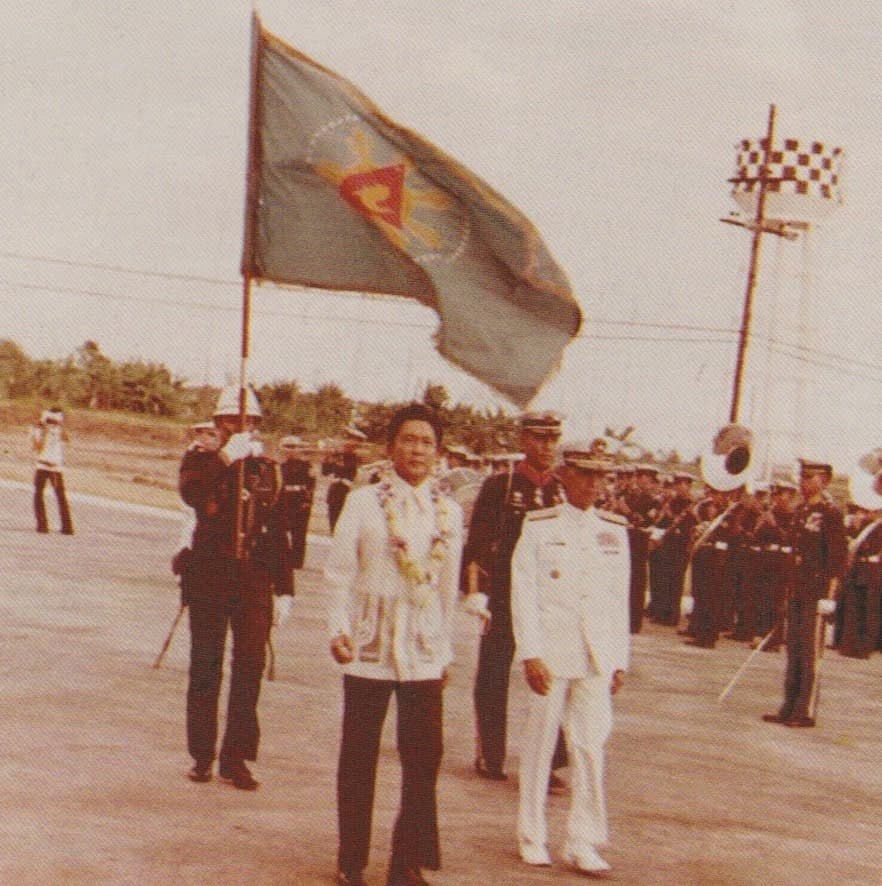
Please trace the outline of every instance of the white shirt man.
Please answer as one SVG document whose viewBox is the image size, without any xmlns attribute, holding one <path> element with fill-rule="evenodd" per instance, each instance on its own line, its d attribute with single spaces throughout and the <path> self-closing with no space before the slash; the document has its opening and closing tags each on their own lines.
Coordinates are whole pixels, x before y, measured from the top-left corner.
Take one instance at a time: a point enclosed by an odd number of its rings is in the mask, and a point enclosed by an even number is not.
<svg viewBox="0 0 882 886">
<path fill-rule="evenodd" d="M 629 597 L 630 563 L 627 529 L 621 518 L 594 510 L 593 504 L 610 464 L 592 455 L 590 443 L 565 446 L 559 475 L 567 493 L 568 504 L 528 514 L 513 558 L 512 613 L 518 660 L 524 663 L 526 680 L 533 691 L 522 741 L 519 783 L 518 839 L 521 858 L 530 865 L 550 865 L 545 810 L 550 765 L 560 727 L 565 731 L 573 775 L 571 801 L 564 858 L 584 873 L 600 873 L 610 868 L 595 849 L 609 839 L 603 782 L 604 747 L 612 728 L 611 695 L 618 690 L 629 661 Z"/>
<path fill-rule="evenodd" d="M 387 884 L 397 886 L 425 885 L 421 870 L 440 868 L 436 785 L 443 749 L 442 726 L 442 693 L 452 655 L 451 633 L 458 593 L 462 540 L 462 510 L 433 484 L 431 477 L 441 440 L 440 424 L 432 411 L 419 403 L 400 409 L 391 419 L 387 437 L 394 472 L 349 493 L 339 519 L 325 570 L 325 581 L 329 596 L 330 652 L 344 674 L 344 714 L 338 773 L 338 883 L 342 886 L 361 886 L 369 854 L 374 787 L 381 732 L 391 694 L 397 695 L 398 747 L 402 768 L 402 803 L 394 829 Z"/>
</svg>

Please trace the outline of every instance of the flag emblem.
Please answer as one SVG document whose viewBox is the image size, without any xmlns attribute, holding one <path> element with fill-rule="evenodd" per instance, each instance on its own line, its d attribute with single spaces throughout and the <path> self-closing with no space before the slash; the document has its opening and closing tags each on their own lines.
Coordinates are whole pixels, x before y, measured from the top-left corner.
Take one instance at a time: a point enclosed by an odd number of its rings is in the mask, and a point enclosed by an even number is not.
<svg viewBox="0 0 882 886">
<path fill-rule="evenodd" d="M 311 141 L 306 158 L 319 176 L 337 187 L 342 198 L 375 225 L 393 245 L 419 263 L 453 259 L 463 248 L 468 235 L 466 217 L 459 204 L 421 175 L 405 155 L 374 135 L 368 126 L 355 115 L 348 115 L 320 128 Z"/>
</svg>

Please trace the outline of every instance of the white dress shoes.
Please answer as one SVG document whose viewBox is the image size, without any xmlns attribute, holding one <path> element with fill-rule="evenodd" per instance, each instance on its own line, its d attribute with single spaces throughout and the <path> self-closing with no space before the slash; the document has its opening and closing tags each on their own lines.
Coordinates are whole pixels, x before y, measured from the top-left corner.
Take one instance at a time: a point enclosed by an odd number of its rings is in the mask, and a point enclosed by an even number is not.
<svg viewBox="0 0 882 886">
<path fill-rule="evenodd" d="M 591 875 L 603 875 L 611 870 L 610 866 L 597 852 L 593 847 L 587 847 L 577 851 L 570 851 L 566 852 L 564 857 L 567 862 L 575 867 L 579 872 Z"/>
<path fill-rule="evenodd" d="M 521 858 L 524 863 L 535 866 L 551 866 L 551 859 L 546 847 L 542 845 L 521 843 L 519 849 Z"/>
</svg>

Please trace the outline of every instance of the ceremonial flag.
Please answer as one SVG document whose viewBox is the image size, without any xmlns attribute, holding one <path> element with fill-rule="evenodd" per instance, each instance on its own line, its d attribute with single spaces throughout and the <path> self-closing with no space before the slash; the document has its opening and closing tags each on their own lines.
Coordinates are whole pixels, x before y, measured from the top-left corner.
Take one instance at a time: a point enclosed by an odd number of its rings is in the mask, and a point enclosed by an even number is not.
<svg viewBox="0 0 882 886">
<path fill-rule="evenodd" d="M 264 30 L 255 15 L 248 187 L 242 270 L 244 277 L 319 288 L 411 297 L 436 310 L 441 322 L 435 343 L 442 355 L 523 407 L 561 360 L 563 349 L 579 330 L 582 315 L 564 274 L 551 257 L 536 230 L 520 212 L 474 174 L 426 140 L 393 122 L 353 85 Z"/>
</svg>

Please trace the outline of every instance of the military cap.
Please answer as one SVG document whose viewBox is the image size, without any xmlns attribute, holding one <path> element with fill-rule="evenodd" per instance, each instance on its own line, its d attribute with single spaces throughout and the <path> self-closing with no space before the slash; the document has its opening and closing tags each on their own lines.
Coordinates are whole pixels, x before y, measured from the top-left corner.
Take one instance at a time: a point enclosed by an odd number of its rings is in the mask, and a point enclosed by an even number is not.
<svg viewBox="0 0 882 886">
<path fill-rule="evenodd" d="M 687 482 L 692 483 L 694 479 L 693 475 L 688 472 L 684 471 L 675 471 L 673 474 L 673 478 L 674 482 Z"/>
<path fill-rule="evenodd" d="M 209 430 L 215 430 L 216 427 L 213 421 L 200 421 L 190 425 L 190 430 L 195 432 Z"/>
<path fill-rule="evenodd" d="M 528 412 L 521 415 L 519 422 L 521 429 L 540 436 L 560 436 L 562 427 L 562 416 L 558 413 L 551 411 L 541 411 L 539 412 Z"/>
<path fill-rule="evenodd" d="M 776 491 L 787 490 L 796 492 L 798 489 L 798 485 L 788 478 L 780 478 L 778 479 L 773 479 L 770 485 L 770 490 L 774 492 Z"/>
<path fill-rule="evenodd" d="M 279 442 L 279 447 L 282 449 L 296 449 L 304 446 L 305 442 L 301 437 L 294 435 L 286 435 Z"/>
<path fill-rule="evenodd" d="M 829 478 L 832 477 L 833 469 L 831 464 L 819 461 L 800 458 L 798 459 L 800 475 L 805 476 L 816 474 L 823 474 Z"/>
<path fill-rule="evenodd" d="M 347 426 L 343 431 L 344 436 L 350 439 L 362 441 L 367 440 L 367 435 L 353 426 Z"/>
<path fill-rule="evenodd" d="M 635 465 L 635 473 L 640 474 L 650 474 L 656 477 L 659 473 L 659 470 L 656 466 L 645 463 Z"/>
<path fill-rule="evenodd" d="M 563 465 L 580 470 L 606 474 L 613 470 L 615 466 L 611 458 L 604 455 L 598 455 L 590 440 L 576 441 L 565 444 L 560 448 L 560 461 Z"/>
</svg>

